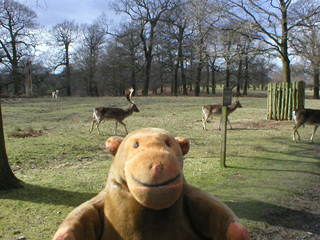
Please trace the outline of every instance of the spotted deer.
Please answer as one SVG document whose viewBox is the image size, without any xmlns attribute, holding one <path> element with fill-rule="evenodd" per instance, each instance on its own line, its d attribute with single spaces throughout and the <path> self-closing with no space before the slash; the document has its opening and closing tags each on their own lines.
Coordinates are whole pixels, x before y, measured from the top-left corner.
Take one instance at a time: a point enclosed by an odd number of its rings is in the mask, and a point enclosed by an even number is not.
<svg viewBox="0 0 320 240">
<path fill-rule="evenodd" d="M 297 109 L 292 112 L 292 113 L 295 124 L 293 130 L 293 141 L 297 142 L 296 135 L 298 136 L 298 140 L 300 140 L 300 136 L 298 132 L 298 128 L 303 125 L 305 124 L 314 125 L 314 130 L 311 136 L 310 141 L 313 142 L 314 136 L 318 127 L 320 124 L 320 110 L 312 109 Z"/>
<path fill-rule="evenodd" d="M 206 125 L 207 122 L 210 116 L 216 116 L 221 117 L 222 115 L 222 105 L 208 105 L 202 107 L 202 111 L 203 115 L 202 119 L 203 127 L 204 130 L 207 130 Z M 238 108 L 242 108 L 242 105 L 241 105 L 239 100 L 236 100 L 233 104 L 227 107 L 227 120 L 232 130 L 232 126 L 228 117 L 228 116 Z M 221 118 L 220 120 L 219 131 L 221 128 Z"/>
<path fill-rule="evenodd" d="M 107 120 L 115 120 L 115 129 L 114 134 L 116 134 L 117 128 L 118 123 L 119 123 L 124 126 L 125 130 L 126 130 L 126 134 L 128 134 L 128 131 L 126 125 L 123 121 L 126 118 L 133 114 L 133 112 L 139 112 L 139 110 L 136 105 L 132 99 L 132 94 L 134 90 L 133 88 L 130 88 L 126 95 L 127 100 L 131 103 L 130 107 L 126 109 L 118 108 L 103 107 L 95 108 L 93 111 L 93 118 L 91 126 L 90 133 L 91 133 L 95 124 L 99 134 L 101 135 L 100 128 L 99 130 L 99 125 L 102 121 Z"/>
</svg>

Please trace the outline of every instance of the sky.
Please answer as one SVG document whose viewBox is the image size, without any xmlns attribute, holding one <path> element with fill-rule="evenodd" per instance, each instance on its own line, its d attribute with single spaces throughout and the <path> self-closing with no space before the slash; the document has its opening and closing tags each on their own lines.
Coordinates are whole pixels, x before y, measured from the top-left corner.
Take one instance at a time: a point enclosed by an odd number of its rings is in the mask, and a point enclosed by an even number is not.
<svg viewBox="0 0 320 240">
<path fill-rule="evenodd" d="M 38 17 L 37 20 L 38 23 L 48 29 L 52 28 L 53 26 L 66 20 L 70 21 L 75 20 L 77 24 L 86 23 L 90 24 L 94 20 L 100 16 L 103 12 L 106 13 L 108 21 L 120 21 L 121 16 L 115 13 L 109 6 L 110 0 L 15 0 L 29 7 L 36 12 Z"/>
</svg>

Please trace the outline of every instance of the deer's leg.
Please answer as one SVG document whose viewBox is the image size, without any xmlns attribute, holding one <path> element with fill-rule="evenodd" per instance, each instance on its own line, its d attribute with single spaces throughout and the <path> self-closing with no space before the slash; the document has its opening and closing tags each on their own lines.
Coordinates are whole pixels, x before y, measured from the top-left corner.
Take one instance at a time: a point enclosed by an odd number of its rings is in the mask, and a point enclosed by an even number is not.
<svg viewBox="0 0 320 240">
<path fill-rule="evenodd" d="M 127 129 L 126 124 L 125 124 L 121 121 L 118 122 L 123 125 L 126 131 L 126 134 L 128 134 L 128 130 Z"/>
<path fill-rule="evenodd" d="M 318 125 L 315 125 L 313 133 L 311 136 L 310 141 L 313 142 L 313 139 L 315 134 L 318 127 Z"/>
<path fill-rule="evenodd" d="M 91 133 L 93 131 L 94 125 L 97 121 L 95 118 L 94 120 L 92 120 L 91 128 L 89 133 Z"/>
<path fill-rule="evenodd" d="M 296 134 L 298 137 L 299 142 L 300 140 L 300 136 L 298 132 L 298 128 L 303 124 L 296 123 L 293 129 L 293 141 L 297 142 L 296 139 Z"/>
<path fill-rule="evenodd" d="M 98 121 L 97 120 L 96 127 L 98 131 L 99 135 L 101 135 L 101 133 L 99 127 L 100 122 Z"/>
<path fill-rule="evenodd" d="M 296 137 L 296 135 L 298 135 L 298 139 L 300 142 L 300 136 L 297 130 L 297 128 L 294 128 L 293 133 L 293 141 L 297 142 Z"/>
<path fill-rule="evenodd" d="M 117 128 L 118 122 L 117 120 L 115 123 L 115 129 L 114 134 L 116 135 Z"/>
<path fill-rule="evenodd" d="M 229 123 L 231 130 L 232 128 L 232 126 L 230 121 L 228 117 L 227 116 L 227 122 Z"/>
<path fill-rule="evenodd" d="M 202 118 L 203 129 L 206 130 L 207 130 L 206 127 L 207 119 L 204 115 Z"/>
</svg>

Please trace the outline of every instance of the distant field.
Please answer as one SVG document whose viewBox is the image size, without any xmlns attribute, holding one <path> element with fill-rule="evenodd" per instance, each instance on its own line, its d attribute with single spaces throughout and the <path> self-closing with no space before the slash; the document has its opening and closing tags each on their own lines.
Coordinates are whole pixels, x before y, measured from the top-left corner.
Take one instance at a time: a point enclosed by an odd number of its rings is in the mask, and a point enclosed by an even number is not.
<svg viewBox="0 0 320 240">
<path fill-rule="evenodd" d="M 184 174 L 189 183 L 209 192 L 230 206 L 252 233 L 253 239 L 320 239 L 320 230 L 315 223 L 319 220 L 319 198 L 313 198 L 311 188 L 319 187 L 320 173 L 320 131 L 316 134 L 314 144 L 309 143 L 312 127 L 299 128 L 302 140 L 299 144 L 292 141 L 293 121 L 266 121 L 266 107 L 267 101 L 263 92 L 259 92 L 258 97 L 244 97 L 240 99 L 243 108 L 237 110 L 229 117 L 234 129 L 228 131 L 227 160 L 228 168 L 222 169 L 219 164 L 220 154 L 220 143 L 219 118 L 214 118 L 208 125 L 208 131 L 202 130 L 201 115 L 201 106 L 208 104 L 221 104 L 221 97 L 165 97 L 155 96 L 134 98 L 140 110 L 125 120 L 129 131 L 147 127 L 156 127 L 166 129 L 174 135 L 188 138 L 191 143 L 191 148 L 184 161 Z M 57 100 L 49 98 L 17 99 L 2 99 L 2 105 L 7 151 L 10 163 L 16 175 L 25 182 L 25 188 L 8 192 L 0 192 L 0 239 L 11 240 L 24 236 L 28 239 L 50 239 L 66 215 L 75 207 L 94 196 L 104 187 L 112 158 L 104 149 L 104 141 L 113 134 L 115 125 L 114 121 L 106 121 L 99 126 L 103 136 L 99 136 L 96 130 L 89 134 L 93 108 L 104 106 L 128 107 L 128 103 L 124 97 L 71 98 L 63 97 Z M 320 108 L 319 100 L 306 99 L 306 108 Z M 125 132 L 123 126 L 119 125 L 117 135 L 124 136 Z"/>
</svg>

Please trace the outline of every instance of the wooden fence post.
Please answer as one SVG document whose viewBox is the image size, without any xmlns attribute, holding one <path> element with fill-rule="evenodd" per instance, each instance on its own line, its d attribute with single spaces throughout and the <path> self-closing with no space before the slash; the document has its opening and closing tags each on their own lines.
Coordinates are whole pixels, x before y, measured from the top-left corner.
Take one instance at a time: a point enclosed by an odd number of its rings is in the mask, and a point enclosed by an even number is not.
<svg viewBox="0 0 320 240">
<path fill-rule="evenodd" d="M 222 105 L 223 105 L 222 109 L 221 124 L 222 122 L 221 135 L 221 145 L 220 162 L 220 166 L 225 168 L 227 167 L 226 163 L 226 159 L 227 139 L 227 106 L 231 105 L 232 101 L 232 88 L 228 88 L 224 87 L 223 90 L 223 94 Z"/>
<path fill-rule="evenodd" d="M 267 109 L 268 113 L 267 114 L 267 119 L 272 120 L 292 120 L 292 111 L 299 108 L 304 108 L 305 98 L 305 83 L 302 81 L 298 82 L 293 82 L 289 84 L 287 83 L 268 83 L 268 96 L 267 105 L 268 103 Z"/>
</svg>

